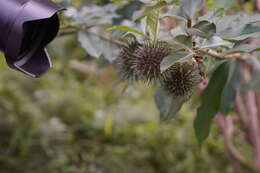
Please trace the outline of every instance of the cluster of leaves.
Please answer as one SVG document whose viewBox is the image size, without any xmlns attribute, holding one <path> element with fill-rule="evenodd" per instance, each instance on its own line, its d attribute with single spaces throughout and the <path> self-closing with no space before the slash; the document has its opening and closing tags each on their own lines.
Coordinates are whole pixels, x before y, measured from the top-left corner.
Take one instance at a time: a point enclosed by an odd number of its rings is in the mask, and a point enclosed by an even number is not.
<svg viewBox="0 0 260 173">
<path fill-rule="evenodd" d="M 210 81 L 209 84 L 202 94 L 201 104 L 198 109 L 194 124 L 196 135 L 201 144 L 208 136 L 211 124 L 217 112 L 221 112 L 226 115 L 232 110 L 234 103 L 236 92 L 241 88 L 253 88 L 250 86 L 240 87 L 240 65 L 239 60 L 228 59 L 224 58 L 235 53 L 250 54 L 250 60 L 244 60 L 250 63 L 258 61 L 257 54 L 251 56 L 251 52 L 259 50 L 260 45 L 254 45 L 248 44 L 254 39 L 259 38 L 260 32 L 260 28 L 259 24 L 260 18 L 260 14 L 245 14 L 227 15 L 227 8 L 233 1 L 220 3 L 216 3 L 213 10 L 205 14 L 202 12 L 204 0 L 182 0 L 178 1 L 164 0 L 148 2 L 143 9 L 136 11 L 133 15 L 133 21 L 122 21 L 118 25 L 108 29 L 116 32 L 109 33 L 110 38 L 98 35 L 96 31 L 104 30 L 113 23 L 115 16 L 109 13 L 117 8 L 105 7 L 107 6 L 102 7 L 102 19 L 98 13 L 90 14 L 91 10 L 88 12 L 84 12 L 84 8 L 77 10 L 73 10 L 74 14 L 69 16 L 81 26 L 78 34 L 79 40 L 90 55 L 94 57 L 104 57 L 108 59 L 112 62 L 119 53 L 119 47 L 123 45 L 122 41 L 116 42 L 111 40 L 111 38 L 118 39 L 119 35 L 124 38 L 131 38 L 141 44 L 148 40 L 150 44 L 155 45 L 161 41 L 167 42 L 172 50 L 171 53 L 166 55 L 158 64 L 161 74 L 180 63 L 196 62 L 203 78 L 205 72 Z M 157 90 L 155 96 L 155 101 L 161 115 L 161 119 L 169 119 L 179 111 L 186 100 L 168 94 L 164 87 Z M 166 18 L 177 21 L 177 26 L 168 32 L 160 32 L 160 21 Z M 85 18 L 87 14 L 90 19 L 92 16 L 96 23 L 101 23 L 103 28 L 91 26 L 91 19 L 86 22 Z M 119 1 L 117 9 L 123 4 L 127 3 Z M 107 50 L 113 50 L 113 53 L 107 54 Z M 138 78 L 141 74 L 137 72 L 137 77 L 133 78 Z M 218 54 L 210 53 L 212 50 Z M 139 59 L 145 57 L 140 55 Z M 82 14 L 82 18 L 77 16 Z M 254 63 L 255 67 L 259 64 Z M 200 58 L 199 62 L 196 57 Z"/>
<path fill-rule="evenodd" d="M 160 38 L 179 48 L 163 59 L 160 65 L 162 72 L 170 68 L 180 62 L 187 62 L 197 57 L 202 57 L 204 62 L 202 66 L 207 69 L 213 69 L 209 76 L 210 80 L 209 84 L 202 94 L 201 106 L 198 109 L 196 118 L 194 124 L 196 135 L 200 143 L 201 143 L 208 137 L 212 121 L 217 112 L 221 112 L 227 115 L 234 105 L 235 96 L 240 84 L 239 63 L 237 60 L 225 60 L 225 55 L 236 53 L 250 53 L 259 49 L 260 45 L 253 45 L 247 44 L 252 40 L 259 37 L 260 33 L 260 29 L 259 25 L 260 15 L 250 15 L 246 14 L 230 15 L 226 15 L 226 9 L 222 8 L 217 8 L 199 17 L 199 13 L 203 6 L 203 0 L 194 1 L 190 0 L 181 0 L 179 5 L 173 5 L 169 11 L 160 15 L 160 12 L 163 7 L 168 7 L 176 2 L 157 1 L 151 5 L 147 6 L 142 10 L 137 12 L 134 16 L 138 20 L 144 20 L 145 24 L 145 32 L 141 34 L 124 26 L 124 29 L 135 34 L 144 35 L 154 41 L 158 39 L 160 24 L 160 19 L 166 17 L 173 18 L 179 22 L 178 26 L 171 30 L 169 35 Z M 173 97 L 160 88 L 155 95 L 155 101 L 163 119 L 168 119 L 179 111 L 184 102 L 179 100 L 178 97 Z M 212 57 L 213 55 L 208 54 L 209 49 L 217 50 L 219 52 L 219 57 Z M 217 62 L 210 66 L 206 63 L 212 58 L 218 58 Z M 122 25 L 114 28 L 122 29 Z"/>
<path fill-rule="evenodd" d="M 64 14 L 66 18 L 70 18 L 71 20 L 65 28 L 69 33 L 72 29 L 77 31 L 78 39 L 82 46 L 88 53 L 91 57 L 98 58 L 103 57 L 107 59 L 111 62 L 115 59 L 119 52 L 119 47 L 115 44 L 110 41 L 100 37 L 101 29 L 104 29 L 104 27 L 113 23 L 113 19 L 117 17 L 116 11 L 118 7 L 114 4 L 107 4 L 109 5 L 101 6 L 94 5 L 88 6 L 84 6 L 79 9 L 72 7 L 68 8 L 68 10 Z"/>
</svg>

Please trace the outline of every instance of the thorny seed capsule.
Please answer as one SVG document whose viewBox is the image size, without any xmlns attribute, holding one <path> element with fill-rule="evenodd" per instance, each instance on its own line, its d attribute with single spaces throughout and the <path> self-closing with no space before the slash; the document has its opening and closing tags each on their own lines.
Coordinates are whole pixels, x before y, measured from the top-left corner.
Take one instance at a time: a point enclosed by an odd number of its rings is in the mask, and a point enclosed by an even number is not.
<svg viewBox="0 0 260 173">
<path fill-rule="evenodd" d="M 197 85 L 201 82 L 201 78 L 198 66 L 198 64 L 194 62 L 185 62 L 183 63 L 177 63 L 175 64 L 167 70 L 166 71 L 163 80 L 161 80 L 162 87 L 166 89 L 169 93 L 174 95 L 176 97 L 182 97 L 186 100 L 190 99 L 190 98 L 195 87 Z"/>
<path fill-rule="evenodd" d="M 135 66 L 135 62 L 136 56 L 135 58 L 134 53 L 140 46 L 141 48 L 141 44 L 135 40 L 130 40 L 132 41 L 128 41 L 127 46 L 123 47 L 119 56 L 116 61 L 117 66 L 118 65 L 121 77 L 124 80 L 130 81 L 134 81 L 138 80 L 138 76 L 135 73 L 135 69 L 134 71 Z"/>
<path fill-rule="evenodd" d="M 149 84 L 154 83 L 156 80 L 161 78 L 160 63 L 162 62 L 163 58 L 167 56 L 171 53 L 171 49 L 168 43 L 167 42 L 159 41 L 155 42 L 157 43 L 152 43 L 148 42 L 143 44 L 143 45 L 137 48 L 134 54 L 135 58 L 136 57 L 134 61 L 134 67 L 135 73 L 138 77 L 144 81 Z"/>
</svg>

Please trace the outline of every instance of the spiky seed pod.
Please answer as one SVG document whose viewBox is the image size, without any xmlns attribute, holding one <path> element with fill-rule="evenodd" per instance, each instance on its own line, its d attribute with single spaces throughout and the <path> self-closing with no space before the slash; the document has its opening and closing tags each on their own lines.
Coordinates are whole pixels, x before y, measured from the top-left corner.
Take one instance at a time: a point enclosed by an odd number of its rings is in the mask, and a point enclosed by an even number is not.
<svg viewBox="0 0 260 173">
<path fill-rule="evenodd" d="M 138 78 L 136 74 L 135 73 L 134 66 L 135 62 L 135 58 L 134 53 L 141 45 L 138 41 L 134 40 L 129 40 L 127 44 L 127 46 L 123 47 L 119 55 L 119 56 L 116 61 L 116 65 L 118 66 L 121 77 L 123 80 L 134 81 L 138 80 Z"/>
<path fill-rule="evenodd" d="M 161 80 L 162 87 L 166 89 L 168 92 L 176 97 L 181 97 L 185 100 L 191 99 L 190 98 L 195 87 L 197 85 L 201 82 L 201 78 L 200 73 L 197 62 L 189 61 L 191 62 L 177 63 L 167 70 L 166 71 L 163 80 Z"/>
<path fill-rule="evenodd" d="M 134 55 L 136 56 L 134 66 L 135 72 L 138 77 L 144 81 L 149 84 L 154 83 L 158 78 L 159 80 L 161 76 L 160 67 L 160 63 L 162 62 L 163 58 L 167 56 L 171 53 L 171 49 L 168 43 L 166 42 L 160 41 L 156 41 L 158 42 L 152 43 L 148 42 L 143 44 L 143 46 L 142 46 L 137 49 L 136 50 Z"/>
</svg>

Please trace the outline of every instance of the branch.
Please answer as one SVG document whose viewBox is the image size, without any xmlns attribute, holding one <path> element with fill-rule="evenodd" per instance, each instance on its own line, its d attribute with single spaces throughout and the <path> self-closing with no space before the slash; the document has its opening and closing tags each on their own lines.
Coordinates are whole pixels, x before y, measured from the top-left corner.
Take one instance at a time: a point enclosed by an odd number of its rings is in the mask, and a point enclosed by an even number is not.
<svg viewBox="0 0 260 173">
<path fill-rule="evenodd" d="M 69 27 L 64 27 L 63 30 L 66 30 L 59 33 L 59 36 L 64 36 L 68 35 L 73 34 L 78 31 L 81 30 L 82 30 L 89 33 L 93 34 L 101 38 L 101 39 L 109 41 L 121 47 L 127 46 L 127 44 L 117 39 L 115 39 L 111 37 L 104 33 L 101 34 L 101 33 L 90 31 L 92 29 L 88 28 L 84 28 L 75 26 L 67 26 Z M 197 50 L 196 51 L 200 53 L 209 55 L 214 57 L 218 59 L 237 59 L 243 61 L 247 60 L 246 59 L 246 57 L 238 53 L 227 55 L 223 55 L 220 53 L 214 50 L 210 49 L 205 50 L 201 49 Z M 66 31 L 68 29 L 74 29 L 71 31 Z"/>
<path fill-rule="evenodd" d="M 258 111 L 259 123 L 259 127 L 260 125 L 260 93 L 256 93 L 256 100 Z"/>
<path fill-rule="evenodd" d="M 247 107 L 249 111 L 250 119 L 250 131 L 254 147 L 254 161 L 255 163 L 257 168 L 260 169 L 260 138 L 259 119 L 257 109 L 255 93 L 253 91 L 249 91 L 246 93 L 245 100 L 246 98 Z"/>
<path fill-rule="evenodd" d="M 113 38 L 104 33 L 101 33 L 103 34 L 96 32 L 90 30 L 92 29 L 88 28 L 84 28 L 73 26 L 67 26 L 69 27 L 64 27 L 60 33 L 58 35 L 59 37 L 74 34 L 78 31 L 80 31 L 80 30 L 97 36 L 102 39 L 105 40 L 109 41 L 121 47 L 127 46 L 127 44 L 119 40 Z M 69 31 L 65 31 L 68 29 L 70 29 Z"/>
<path fill-rule="evenodd" d="M 88 30 L 84 30 L 84 31 L 95 35 L 101 38 L 101 39 L 109 41 L 117 45 L 122 47 L 127 46 L 127 44 L 119 40 L 115 39 L 114 39 L 111 37 L 105 34 L 102 34 L 94 32 Z"/>
<path fill-rule="evenodd" d="M 246 59 L 246 57 L 238 53 L 227 55 L 223 55 L 220 53 L 219 53 L 216 51 L 209 49 L 205 50 L 202 49 L 198 50 L 198 52 L 212 56 L 218 59 L 237 59 L 243 61 L 247 60 Z"/>
<path fill-rule="evenodd" d="M 75 31 L 61 31 L 63 32 L 59 32 L 58 37 L 61 37 L 74 34 L 77 32 Z"/>
<path fill-rule="evenodd" d="M 250 126 L 247 115 L 248 114 L 244 104 L 240 93 L 237 93 L 235 104 L 235 108 L 238 115 L 239 119 L 241 123 L 242 128 L 247 129 L 248 129 L 249 125 Z"/>
<path fill-rule="evenodd" d="M 227 148 L 229 153 L 230 153 L 231 158 L 239 164 L 244 165 L 242 166 L 248 167 L 246 160 L 243 156 L 236 148 L 232 142 L 233 135 L 234 131 L 234 127 L 232 118 L 231 116 L 225 117 L 219 113 L 218 113 L 216 117 L 216 121 L 219 126 L 224 137 L 224 142 Z"/>
<path fill-rule="evenodd" d="M 260 11 L 260 0 L 254 0 L 255 2 L 255 6 L 257 11 Z"/>
<path fill-rule="evenodd" d="M 247 91 L 245 94 L 245 100 L 246 106 L 248 110 L 249 116 L 249 120 L 250 126 L 249 128 L 250 132 L 250 136 L 253 143 L 254 156 L 253 160 L 255 165 L 259 170 L 260 168 L 260 132 L 259 121 L 257 105 L 256 100 L 256 96 L 254 92 L 252 91 Z M 243 77 L 245 81 L 245 82 L 249 82 L 251 77 L 251 74 L 249 69 L 245 67 L 243 73 Z"/>
</svg>

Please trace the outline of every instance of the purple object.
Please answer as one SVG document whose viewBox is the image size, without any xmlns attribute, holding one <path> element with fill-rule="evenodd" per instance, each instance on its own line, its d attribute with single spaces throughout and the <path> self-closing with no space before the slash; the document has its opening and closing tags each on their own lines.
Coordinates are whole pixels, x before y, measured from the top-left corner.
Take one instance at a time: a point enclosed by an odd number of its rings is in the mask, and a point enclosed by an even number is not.
<svg viewBox="0 0 260 173">
<path fill-rule="evenodd" d="M 38 77 L 42 75 L 48 71 L 51 67 L 51 61 L 44 47 L 54 39 L 58 32 L 59 28 L 59 21 L 58 17 L 56 13 L 64 8 L 62 8 L 59 6 L 48 0 L 0 0 L 0 51 L 4 52 L 8 65 L 13 68 L 33 77 Z"/>
</svg>

